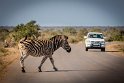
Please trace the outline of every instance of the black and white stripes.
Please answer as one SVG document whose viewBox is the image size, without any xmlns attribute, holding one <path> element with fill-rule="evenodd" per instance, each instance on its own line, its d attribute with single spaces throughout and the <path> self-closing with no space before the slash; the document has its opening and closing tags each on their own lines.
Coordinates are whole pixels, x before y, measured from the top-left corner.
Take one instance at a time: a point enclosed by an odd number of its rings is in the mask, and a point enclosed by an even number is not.
<svg viewBox="0 0 124 83">
<path fill-rule="evenodd" d="M 57 35 L 48 40 L 30 40 L 32 39 L 28 40 L 26 36 L 25 38 L 20 40 L 18 45 L 19 47 L 20 52 L 21 56 L 20 60 L 20 64 L 22 68 L 22 72 L 25 72 L 24 65 L 24 59 L 30 55 L 34 57 L 39 57 L 43 56 L 43 58 L 39 67 L 38 68 L 40 73 L 41 71 L 41 67 L 43 63 L 44 63 L 47 58 L 49 58 L 53 66 L 53 67 L 55 70 L 55 71 L 59 70 L 55 67 L 54 62 L 54 61 L 52 57 L 52 56 L 54 52 L 55 51 L 60 47 L 61 47 L 67 51 L 68 52 L 72 51 L 71 50 L 71 47 L 69 46 L 68 41 L 67 42 L 68 37 L 64 35 Z"/>
</svg>

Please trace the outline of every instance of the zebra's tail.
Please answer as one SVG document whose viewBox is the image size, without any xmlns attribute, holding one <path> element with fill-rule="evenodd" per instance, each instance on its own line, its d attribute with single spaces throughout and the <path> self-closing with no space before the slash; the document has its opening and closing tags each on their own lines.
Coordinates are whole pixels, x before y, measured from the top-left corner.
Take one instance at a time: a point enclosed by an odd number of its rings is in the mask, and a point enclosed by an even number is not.
<svg viewBox="0 0 124 83">
<path fill-rule="evenodd" d="M 27 40 L 27 36 L 24 37 L 26 38 L 23 38 L 19 41 L 18 45 L 18 49 L 19 49 L 23 48 L 24 44 L 24 40 L 25 42 Z"/>
<path fill-rule="evenodd" d="M 23 41 L 27 40 L 27 36 L 24 37 L 26 38 L 22 38 L 19 42 L 19 43 L 23 43 Z"/>
</svg>

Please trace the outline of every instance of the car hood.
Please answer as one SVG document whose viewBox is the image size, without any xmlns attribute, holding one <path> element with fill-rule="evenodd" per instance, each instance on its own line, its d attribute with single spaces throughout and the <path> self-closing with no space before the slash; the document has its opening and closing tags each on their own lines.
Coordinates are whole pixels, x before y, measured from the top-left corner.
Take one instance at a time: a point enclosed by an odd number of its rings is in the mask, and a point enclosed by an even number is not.
<svg viewBox="0 0 124 83">
<path fill-rule="evenodd" d="M 88 38 L 85 40 L 90 41 L 104 41 L 104 39 L 96 38 Z"/>
</svg>

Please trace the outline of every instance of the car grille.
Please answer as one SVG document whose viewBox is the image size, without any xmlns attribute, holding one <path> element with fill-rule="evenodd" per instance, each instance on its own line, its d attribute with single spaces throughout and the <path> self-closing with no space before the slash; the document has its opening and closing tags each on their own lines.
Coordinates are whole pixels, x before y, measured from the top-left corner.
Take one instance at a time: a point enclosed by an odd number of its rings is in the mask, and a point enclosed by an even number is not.
<svg viewBox="0 0 124 83">
<path fill-rule="evenodd" d="M 99 41 L 91 41 L 93 45 L 94 44 L 99 44 L 101 42 Z"/>
</svg>

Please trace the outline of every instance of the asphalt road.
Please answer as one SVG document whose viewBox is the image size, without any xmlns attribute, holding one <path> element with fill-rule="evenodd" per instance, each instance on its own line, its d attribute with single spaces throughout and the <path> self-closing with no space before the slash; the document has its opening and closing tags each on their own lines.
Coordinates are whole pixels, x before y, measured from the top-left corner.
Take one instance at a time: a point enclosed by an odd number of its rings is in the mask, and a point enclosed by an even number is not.
<svg viewBox="0 0 124 83">
<path fill-rule="evenodd" d="M 78 44 L 75 44 L 71 45 L 72 49 L 71 53 L 67 53 L 66 51 L 61 48 L 56 51 L 53 56 L 54 60 L 55 60 L 55 64 L 59 71 L 54 71 L 50 62 L 48 58 L 44 64 L 43 63 L 42 70 L 44 72 L 38 72 L 37 66 L 38 67 L 42 58 L 43 57 L 36 58 L 29 56 L 25 61 L 26 73 L 22 73 L 21 70 L 19 62 L 19 59 L 13 62 L 7 69 L 8 73 L 7 71 L 5 78 L 4 79 L 0 81 L 0 83 L 124 83 L 124 58 L 122 57 L 114 56 L 110 55 L 106 52 L 101 52 L 99 49 L 95 50 L 89 50 L 87 53 L 84 49 L 84 45 L 82 43 Z"/>
</svg>

